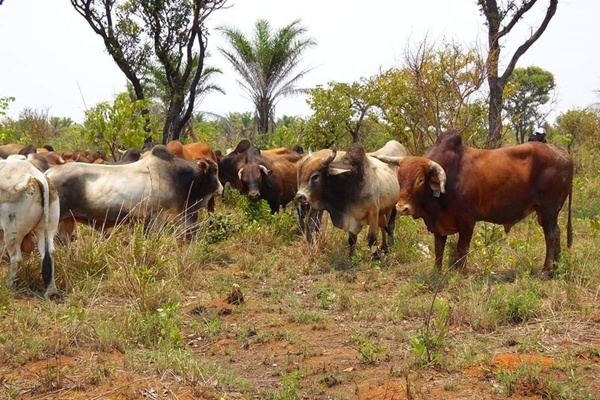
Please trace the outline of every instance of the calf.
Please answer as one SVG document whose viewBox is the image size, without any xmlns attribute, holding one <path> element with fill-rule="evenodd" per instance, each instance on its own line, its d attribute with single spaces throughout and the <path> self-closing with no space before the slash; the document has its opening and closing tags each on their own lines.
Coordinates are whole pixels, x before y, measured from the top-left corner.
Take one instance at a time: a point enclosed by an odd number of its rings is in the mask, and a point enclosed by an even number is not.
<svg viewBox="0 0 600 400">
<path fill-rule="evenodd" d="M 53 185 L 49 183 L 45 176 L 28 161 L 15 159 L 0 161 L 0 246 L 7 250 L 10 260 L 10 270 L 7 282 L 9 287 L 13 287 L 17 278 L 18 264 L 22 259 L 22 251 L 29 252 L 33 251 L 33 244 L 30 235 L 33 233 L 37 239 L 37 246 L 42 258 L 42 273 L 43 281 L 46 286 L 45 297 L 49 297 L 57 292 L 54 277 L 54 271 L 52 254 L 54 250 L 53 240 L 58 228 L 59 212 L 59 204 L 56 190 Z"/>
</svg>

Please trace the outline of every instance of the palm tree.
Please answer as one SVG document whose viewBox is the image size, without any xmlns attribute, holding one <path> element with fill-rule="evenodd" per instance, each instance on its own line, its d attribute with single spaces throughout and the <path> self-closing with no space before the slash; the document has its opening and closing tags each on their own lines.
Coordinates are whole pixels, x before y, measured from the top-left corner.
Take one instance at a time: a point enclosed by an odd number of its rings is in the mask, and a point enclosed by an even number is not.
<svg viewBox="0 0 600 400">
<path fill-rule="evenodd" d="M 256 22 L 254 34 L 251 39 L 247 37 L 238 29 L 231 27 L 219 27 L 232 49 L 218 48 L 243 79 L 238 82 L 242 88 L 249 96 L 255 107 L 255 115 L 258 132 L 264 135 L 269 132 L 273 132 L 274 124 L 274 108 L 278 100 L 283 97 L 304 91 L 295 85 L 310 69 L 306 68 L 297 73 L 293 72 L 301 61 L 301 56 L 305 50 L 317 43 L 312 39 L 303 37 L 306 32 L 305 28 L 300 25 L 301 21 L 297 20 L 277 31 L 273 31 L 268 21 L 261 19 Z"/>
</svg>

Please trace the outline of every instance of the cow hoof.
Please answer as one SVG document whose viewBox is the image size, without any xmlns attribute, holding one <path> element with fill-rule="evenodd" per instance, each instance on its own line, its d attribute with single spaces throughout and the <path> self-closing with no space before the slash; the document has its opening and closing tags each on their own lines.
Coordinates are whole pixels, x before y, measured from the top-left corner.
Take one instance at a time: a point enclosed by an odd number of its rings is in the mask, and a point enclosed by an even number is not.
<svg viewBox="0 0 600 400">
<path fill-rule="evenodd" d="M 554 277 L 554 270 L 548 269 L 543 269 L 541 273 L 541 279 L 546 280 L 552 280 Z"/>
<path fill-rule="evenodd" d="M 376 250 L 372 252 L 372 260 L 377 261 L 381 260 L 382 259 L 382 255 L 383 253 L 378 249 L 376 249 Z"/>
</svg>

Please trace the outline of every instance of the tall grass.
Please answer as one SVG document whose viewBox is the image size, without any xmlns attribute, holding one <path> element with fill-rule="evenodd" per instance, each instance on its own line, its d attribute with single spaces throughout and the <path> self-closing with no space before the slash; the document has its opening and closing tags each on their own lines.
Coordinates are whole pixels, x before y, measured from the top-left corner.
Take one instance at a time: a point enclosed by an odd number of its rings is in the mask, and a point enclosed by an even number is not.
<svg viewBox="0 0 600 400">
<path fill-rule="evenodd" d="M 373 261 L 366 246 L 365 231 L 359 237 L 355 256 L 348 257 L 347 234 L 333 227 L 327 216 L 314 244 L 308 244 L 299 233 L 294 207 L 271 216 L 265 203 L 255 203 L 230 190 L 212 216 L 202 209 L 196 231 L 188 242 L 174 224 L 146 226 L 129 222 L 102 231 L 79 225 L 77 237 L 70 246 L 56 246 L 56 282 L 62 293 L 58 301 L 43 300 L 38 256 L 32 255 L 23 262 L 19 287 L 13 291 L 0 286 L 0 377 L 0 397 L 14 398 L 31 384 L 14 372 L 26 365 L 59 357 L 78 357 L 77 366 L 90 390 L 123 375 L 132 382 L 148 373 L 158 380 L 171 380 L 196 397 L 220 398 L 234 392 L 241 398 L 306 398 L 313 394 L 315 381 L 324 393 L 331 394 L 356 380 L 353 368 L 361 371 L 362 377 L 379 376 L 382 369 L 405 371 L 402 376 L 425 374 L 432 368 L 442 371 L 487 364 L 495 353 L 519 350 L 551 352 L 556 359 L 571 360 L 573 355 L 557 346 L 543 345 L 564 328 L 581 325 L 590 330 L 600 310 L 600 251 L 596 245 L 600 232 L 597 213 L 600 182 L 596 174 L 600 163 L 586 154 L 585 169 L 577 172 L 574 194 L 574 247 L 566 250 L 566 213 L 560 213 L 563 252 L 555 279 L 547 281 L 539 278 L 545 250 L 543 235 L 534 217 L 528 217 L 506 235 L 501 227 L 481 223 L 476 226 L 466 273 L 452 270 L 440 275 L 433 268 L 433 239 L 420 219 L 398 218 L 395 243 L 383 260 Z M 351 364 L 324 371 L 313 365 L 295 374 L 292 362 L 282 363 L 276 359 L 301 354 L 306 359 L 322 357 L 321 343 L 311 343 L 307 331 L 324 338 L 339 337 L 345 348 L 354 351 Z M 533 370 L 495 375 L 506 394 L 514 390 L 514 383 L 525 376 L 553 393 L 554 398 L 584 398 L 586 379 L 566 381 L 559 371 L 553 375 Z M 244 291 L 245 303 L 233 306 L 223 303 L 234 286 Z M 272 366 L 274 377 L 258 379 L 247 364 Z M 455 238 L 449 238 L 444 265 L 452 263 Z M 587 376 L 577 365 L 572 365 L 574 377 Z M 50 375 L 38 376 L 36 385 L 43 386 Z M 263 352 L 256 361 L 250 355 L 254 350 Z M 439 305 L 432 308 L 434 295 Z M 590 349 L 574 346 L 583 353 Z"/>
</svg>

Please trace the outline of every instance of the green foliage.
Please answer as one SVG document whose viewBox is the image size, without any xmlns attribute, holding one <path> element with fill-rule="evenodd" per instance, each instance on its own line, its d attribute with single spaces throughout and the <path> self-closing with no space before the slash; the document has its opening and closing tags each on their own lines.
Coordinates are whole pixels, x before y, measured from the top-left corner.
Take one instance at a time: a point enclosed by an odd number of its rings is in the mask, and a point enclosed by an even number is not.
<svg viewBox="0 0 600 400">
<path fill-rule="evenodd" d="M 373 80 L 361 80 L 360 82 L 346 83 L 329 82 L 325 89 L 320 85 L 309 91 L 310 95 L 307 102 L 314 113 L 308 121 L 307 132 L 303 139 L 304 146 L 316 149 L 331 148 L 335 143 L 341 148 L 347 147 L 352 143 L 363 141 L 367 134 L 365 130 L 368 121 L 378 121 L 374 102 L 375 86 Z"/>
<path fill-rule="evenodd" d="M 426 321 L 427 326 L 420 330 L 419 334 L 411 338 L 412 349 L 414 354 L 418 357 L 419 362 L 423 365 L 431 364 L 438 365 L 440 362 L 440 355 L 439 350 L 444 347 L 444 342 L 449 332 L 448 328 L 450 307 L 448 301 L 442 298 L 435 298 L 432 309 L 436 312 L 436 316 L 429 315 Z M 433 331 L 429 325 L 429 318 L 433 318 L 433 322 L 438 333 Z"/>
<path fill-rule="evenodd" d="M 281 377 L 282 385 L 282 389 L 268 392 L 264 400 L 300 400 L 304 398 L 300 393 L 301 386 L 300 381 L 302 377 L 300 371 L 296 371 L 286 374 Z"/>
<path fill-rule="evenodd" d="M 132 101 L 127 93 L 122 93 L 117 96 L 112 104 L 105 102 L 100 103 L 86 112 L 86 119 L 84 124 L 88 135 L 87 140 L 97 148 L 102 149 L 108 154 L 112 156 L 114 160 L 118 160 L 118 150 L 133 147 L 139 148 L 148 134 L 145 130 L 147 121 L 143 111 L 147 109 L 150 104 L 146 101 Z"/>
<path fill-rule="evenodd" d="M 154 1 L 148 0 L 131 0 L 100 2 L 81 0 L 72 0 L 71 5 L 88 23 L 94 32 L 102 38 L 107 51 L 113 58 L 117 66 L 122 70 L 129 82 L 130 92 L 135 100 L 153 99 L 162 103 L 163 111 L 160 119 L 163 125 L 161 141 L 165 143 L 170 139 L 179 139 L 181 132 L 189 125 L 196 102 L 206 92 L 221 89 L 211 83 L 211 76 L 219 70 L 205 66 L 207 39 L 205 21 L 212 12 L 223 7 L 226 0 L 191 1 L 183 0 Z M 150 103 L 146 103 L 144 112 L 147 116 L 152 111 Z M 111 143 L 100 140 L 105 145 Z"/>
<path fill-rule="evenodd" d="M 6 114 L 6 110 L 8 110 L 10 103 L 15 101 L 15 97 L 9 96 L 5 97 L 0 97 L 0 117 L 7 115 Z"/>
<path fill-rule="evenodd" d="M 511 324 L 520 324 L 528 321 L 535 316 L 540 301 L 539 294 L 540 291 L 539 284 L 535 281 L 526 273 L 514 284 L 503 284 L 499 285 L 498 289 L 492 296 L 490 302 L 491 311 L 495 312 L 500 321 Z"/>
<path fill-rule="evenodd" d="M 231 214 L 218 213 L 209 213 L 209 226 L 207 232 L 204 234 L 203 239 L 210 244 L 218 243 L 227 239 L 239 231 L 240 227 L 238 224 L 234 223 Z"/>
<path fill-rule="evenodd" d="M 549 139 L 566 146 L 570 149 L 574 146 L 585 146 L 591 148 L 596 148 L 600 146 L 600 116 L 597 112 L 587 109 L 576 109 L 569 110 L 559 115 L 556 119 L 553 131 L 554 134 Z"/>
<path fill-rule="evenodd" d="M 357 334 L 351 337 L 351 341 L 358 346 L 359 359 L 359 363 L 363 365 L 372 365 L 376 363 L 378 355 L 382 350 L 380 346 L 375 343 L 370 339 Z"/>
<path fill-rule="evenodd" d="M 536 66 L 532 66 L 525 68 L 516 68 L 511 75 L 504 89 L 505 107 L 507 117 L 515 133 L 516 143 L 524 143 L 526 136 L 532 133 L 536 126 L 543 126 L 543 119 L 547 113 L 543 108 L 550 100 L 550 94 L 555 89 L 554 75 L 550 72 Z"/>
</svg>

